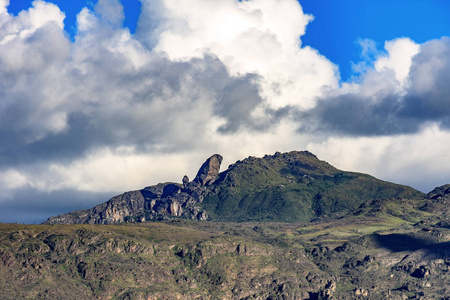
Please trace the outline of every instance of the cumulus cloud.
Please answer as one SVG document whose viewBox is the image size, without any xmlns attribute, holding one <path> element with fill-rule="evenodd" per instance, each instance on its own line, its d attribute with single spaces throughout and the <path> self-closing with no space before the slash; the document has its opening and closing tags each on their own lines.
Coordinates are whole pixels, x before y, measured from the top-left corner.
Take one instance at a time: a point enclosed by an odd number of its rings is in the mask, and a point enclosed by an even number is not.
<svg viewBox="0 0 450 300">
<path fill-rule="evenodd" d="M 301 47 L 300 37 L 305 34 L 306 26 L 312 19 L 311 15 L 304 14 L 297 0 L 273 1 L 269 0 L 247 1 L 231 1 L 225 0 L 203 3 L 193 0 L 180 2 L 163 0 L 165 1 L 143 1 L 143 14 L 141 21 L 145 33 L 151 30 L 155 34 L 149 37 L 141 32 L 140 39 L 156 51 L 164 53 L 174 60 L 188 60 L 194 57 L 200 57 L 206 52 L 214 53 L 225 65 L 232 75 L 255 73 L 262 76 L 260 82 L 261 94 L 265 99 L 265 105 L 276 109 L 291 105 L 307 108 L 314 106 L 314 98 L 321 95 L 323 87 L 336 87 L 338 82 L 336 75 L 337 67 L 311 47 Z M 147 15 L 159 17 L 156 21 L 148 22 Z"/>
<path fill-rule="evenodd" d="M 311 110 L 299 113 L 295 116 L 299 122 L 299 132 L 326 136 L 325 140 L 309 143 L 307 148 L 321 157 L 333 162 L 339 168 L 366 172 L 384 179 L 410 185 L 425 192 L 430 191 L 433 187 L 450 182 L 447 154 L 449 150 L 447 141 L 449 133 L 449 107 L 450 103 L 448 83 L 450 71 L 450 38 L 444 37 L 419 45 L 406 38 L 385 42 L 385 51 L 376 51 L 376 55 L 371 67 L 367 66 L 363 73 L 356 82 L 344 83 L 340 89 L 329 91 L 328 95 L 318 100 L 317 105 Z"/>
<path fill-rule="evenodd" d="M 0 1 L 0 171 L 0 207 L 11 210 L 23 207 L 51 206 L 46 216 L 80 207 L 103 196 L 166 181 L 180 181 L 184 174 L 193 177 L 201 164 L 210 154 L 219 153 L 225 157 L 224 166 L 246 156 L 308 148 L 339 167 L 338 155 L 354 148 L 363 151 L 370 144 L 375 162 L 394 157 L 396 149 L 404 150 L 390 135 L 401 136 L 415 148 L 420 136 L 446 138 L 448 108 L 449 40 L 445 38 L 419 45 L 405 38 L 386 42 L 384 51 L 376 51 L 370 41 L 364 40 L 366 64 L 359 64 L 361 75 L 353 82 L 340 84 L 338 68 L 315 49 L 302 46 L 301 38 L 313 17 L 304 13 L 297 0 L 202 1 L 144 0 L 136 34 L 123 27 L 123 8 L 119 0 L 99 0 L 92 9 L 82 8 L 77 17 L 77 33 L 72 41 L 64 30 L 64 14 L 56 5 L 38 0 L 30 8 L 14 16 L 7 13 L 8 0 Z M 372 170 L 368 161 L 343 155 L 350 162 L 341 164 L 360 170 Z M 389 171 L 376 169 L 377 174 L 394 177 L 406 170 L 405 166 L 399 165 Z M 439 150 L 428 155 L 441 155 Z"/>
<path fill-rule="evenodd" d="M 2 99 L 0 106 L 0 185 L 4 200 L 18 198 L 24 188 L 52 194 L 61 189 L 88 192 L 121 191 L 179 177 L 190 172 L 194 175 L 204 159 L 216 151 L 228 156 L 229 164 L 247 154 L 259 154 L 293 148 L 289 139 L 279 141 L 281 137 L 295 132 L 296 127 L 288 120 L 292 106 L 301 109 L 314 105 L 315 97 L 323 94 L 323 90 L 337 85 L 336 67 L 314 49 L 301 47 L 300 39 L 312 17 L 304 13 L 296 0 L 270 1 L 218 1 L 213 3 L 161 1 L 144 1 L 136 36 L 122 26 L 124 17 L 122 4 L 117 0 L 100 0 L 92 9 L 82 8 L 77 17 L 77 32 L 72 42 L 64 31 L 64 14 L 56 5 L 38 0 L 28 9 L 15 16 L 6 13 L 7 3 L 3 2 L 0 17 L 0 95 Z"/>
<path fill-rule="evenodd" d="M 408 38 L 401 38 L 390 41 L 386 41 L 386 42 L 384 47 L 388 55 L 382 55 L 378 57 L 374 65 L 375 70 L 378 72 L 382 72 L 385 70 L 390 70 L 394 71 L 395 75 L 395 79 L 400 83 L 400 87 L 404 87 L 408 83 L 407 81 L 413 57 L 420 51 L 420 46 L 410 39 Z"/>
<path fill-rule="evenodd" d="M 428 192 L 436 187 L 450 182 L 450 174 L 448 170 L 448 164 L 450 145 L 446 142 L 450 137 L 450 132 L 435 125 L 431 125 L 414 134 L 402 134 L 391 136 L 365 137 L 361 136 L 331 137 L 324 141 L 312 142 L 307 145 L 308 149 L 323 159 L 327 160 L 340 169 L 368 173 L 388 181 L 410 185 L 424 192 Z"/>
<path fill-rule="evenodd" d="M 301 131 L 319 131 L 335 133 L 343 135 L 368 136 L 376 136 L 411 133 L 416 133 L 431 124 L 437 124 L 445 128 L 449 129 L 449 86 L 445 83 L 449 81 L 450 67 L 450 38 L 444 38 L 427 42 L 419 46 L 408 39 L 399 39 L 387 42 L 385 46 L 387 54 L 378 57 L 374 64 L 374 68 L 370 69 L 362 76 L 361 83 L 348 85 L 339 90 L 331 91 L 329 95 L 319 100 L 317 106 L 310 110 L 299 114 L 299 118 L 306 120 L 301 126 Z"/>
</svg>

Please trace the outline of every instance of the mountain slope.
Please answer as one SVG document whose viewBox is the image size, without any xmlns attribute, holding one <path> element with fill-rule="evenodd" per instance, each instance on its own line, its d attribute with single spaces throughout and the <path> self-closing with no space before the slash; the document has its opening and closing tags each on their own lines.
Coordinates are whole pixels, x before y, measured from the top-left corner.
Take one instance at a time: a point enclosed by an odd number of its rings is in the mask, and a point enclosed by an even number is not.
<svg viewBox="0 0 450 300">
<path fill-rule="evenodd" d="M 355 209 L 362 203 L 369 200 L 391 198 L 408 198 L 420 196 L 421 193 L 409 187 L 382 181 L 365 174 L 342 171 L 319 159 L 311 153 L 306 151 L 299 152 L 294 151 L 289 153 L 279 153 L 261 158 L 249 157 L 230 166 L 210 188 L 213 192 L 208 194 L 202 204 L 203 208 L 207 210 L 213 219 L 228 221 L 283 221 L 287 222 L 308 221 L 314 218 L 342 211 Z"/>
<path fill-rule="evenodd" d="M 421 196 L 421 193 L 409 187 L 382 181 L 365 174 L 341 171 L 306 151 L 294 151 L 287 153 L 279 153 L 261 158 L 250 157 L 229 166 L 226 171 L 219 173 L 222 157 L 217 154 L 210 157 L 201 167 L 195 179 L 191 181 L 185 176 L 182 183 L 163 183 L 136 191 L 128 192 L 114 197 L 110 200 L 91 209 L 78 211 L 50 218 L 44 223 L 51 224 L 89 223 L 94 224 L 108 224 L 129 221 L 135 222 L 178 217 L 191 219 L 221 221 L 267 221 L 288 222 L 309 221 L 315 218 L 339 212 L 353 210 L 366 201 L 380 199 L 409 198 Z"/>
</svg>

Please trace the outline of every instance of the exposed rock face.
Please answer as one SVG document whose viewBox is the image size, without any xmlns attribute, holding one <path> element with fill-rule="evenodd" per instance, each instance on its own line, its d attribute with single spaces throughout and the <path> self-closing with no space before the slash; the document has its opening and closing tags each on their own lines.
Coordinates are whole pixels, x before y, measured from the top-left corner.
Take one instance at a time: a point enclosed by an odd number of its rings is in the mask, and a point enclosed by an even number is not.
<svg viewBox="0 0 450 300">
<path fill-rule="evenodd" d="M 450 214 L 450 206 L 448 205 L 450 202 L 450 184 L 446 184 L 435 188 L 425 196 L 430 201 L 426 201 L 423 206 L 420 207 L 420 209 L 441 217 L 441 221 L 439 222 L 442 226 L 450 228 L 450 221 L 448 217 Z"/>
<path fill-rule="evenodd" d="M 112 224 L 130 221 L 133 222 L 141 222 L 156 219 L 162 219 L 170 217 L 179 217 L 202 220 L 208 220 L 209 216 L 199 205 L 203 200 L 207 192 L 205 185 L 209 185 L 217 178 L 222 160 L 222 156 L 215 154 L 208 159 L 201 167 L 195 180 L 190 182 L 187 176 L 183 177 L 182 184 L 174 183 L 162 183 L 152 186 L 147 187 L 141 190 L 128 192 L 114 197 L 105 203 L 98 205 L 91 209 L 77 211 L 49 218 L 44 224 L 79 224 L 83 223 L 92 224 Z"/>
<path fill-rule="evenodd" d="M 183 186 L 183 188 L 186 188 L 188 183 L 189 183 L 189 179 L 187 175 L 185 175 L 182 180 Z"/>
<path fill-rule="evenodd" d="M 194 181 L 199 183 L 202 185 L 211 185 L 217 178 L 218 177 L 221 164 L 223 158 L 222 156 L 218 154 L 214 154 L 203 164 L 198 172 L 196 177 Z"/>
<path fill-rule="evenodd" d="M 145 201 L 141 191 L 132 191 L 113 197 L 108 201 L 99 205 L 98 205 L 91 209 L 77 211 L 52 217 L 47 220 L 44 224 L 81 224 L 85 223 L 90 224 L 109 224 L 122 222 L 130 215 L 136 212 L 144 210 L 145 205 Z"/>
<path fill-rule="evenodd" d="M 450 184 L 445 184 L 445 185 L 434 188 L 432 191 L 427 194 L 427 197 L 430 199 L 436 199 L 442 197 L 443 197 L 448 194 L 450 194 Z"/>
</svg>

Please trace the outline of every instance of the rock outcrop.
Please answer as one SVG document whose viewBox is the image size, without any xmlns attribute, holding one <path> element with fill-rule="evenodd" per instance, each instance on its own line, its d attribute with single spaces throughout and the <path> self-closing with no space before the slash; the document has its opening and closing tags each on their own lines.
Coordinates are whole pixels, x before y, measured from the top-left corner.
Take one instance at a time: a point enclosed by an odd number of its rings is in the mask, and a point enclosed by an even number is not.
<svg viewBox="0 0 450 300">
<path fill-rule="evenodd" d="M 449 226 L 450 222 L 449 215 L 450 217 L 450 206 L 448 205 L 450 202 L 450 184 L 446 184 L 435 188 L 430 192 L 426 195 L 427 201 L 419 208 L 430 213 L 436 216 L 440 216 L 441 220 L 439 226 L 443 226 L 445 227 Z"/>
<path fill-rule="evenodd" d="M 432 191 L 427 194 L 427 197 L 430 199 L 437 199 L 445 196 L 448 194 L 450 194 L 450 184 L 445 184 L 445 185 L 434 188 Z"/>
<path fill-rule="evenodd" d="M 202 185 L 211 185 L 217 178 L 218 177 L 221 164 L 223 158 L 222 156 L 218 154 L 214 154 L 203 164 L 198 172 L 196 177 L 194 181 L 199 183 Z"/>
<path fill-rule="evenodd" d="M 195 180 L 190 182 L 188 177 L 184 176 L 182 180 L 182 184 L 174 183 L 162 183 L 152 186 L 147 187 L 141 190 L 127 192 L 117 196 L 102 204 L 98 205 L 91 209 L 77 211 L 61 215 L 51 217 L 43 224 L 114 224 L 124 222 L 141 222 L 176 217 L 181 217 L 190 219 L 205 220 L 209 218 L 208 214 L 199 205 L 203 200 L 207 193 L 206 186 L 211 184 L 218 177 L 222 156 L 214 154 L 201 167 Z"/>
<path fill-rule="evenodd" d="M 186 188 L 188 183 L 189 183 L 189 179 L 187 175 L 185 175 L 182 180 L 183 186 L 185 188 Z"/>
</svg>

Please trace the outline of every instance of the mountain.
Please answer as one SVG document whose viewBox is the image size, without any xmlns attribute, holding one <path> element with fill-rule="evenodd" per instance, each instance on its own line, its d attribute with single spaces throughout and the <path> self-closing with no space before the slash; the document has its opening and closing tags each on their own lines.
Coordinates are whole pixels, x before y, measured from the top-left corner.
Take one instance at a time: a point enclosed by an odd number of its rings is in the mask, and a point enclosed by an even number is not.
<svg viewBox="0 0 450 300">
<path fill-rule="evenodd" d="M 230 166 L 225 172 L 221 173 L 203 202 L 202 207 L 208 211 L 212 220 L 233 221 L 277 221 L 288 222 L 309 221 L 315 218 L 354 209 L 367 200 L 382 199 L 413 198 L 423 194 L 409 187 L 382 181 L 365 174 L 342 171 L 319 159 L 313 154 L 307 151 L 294 151 L 287 153 L 277 153 L 271 156 L 267 155 L 262 158 L 249 157 Z"/>
<path fill-rule="evenodd" d="M 221 155 L 212 155 L 202 166 L 193 181 L 184 176 L 181 183 L 164 183 L 125 193 L 93 208 L 50 218 L 47 225 L 0 224 L 0 294 L 2 299 L 219 299 L 246 300 L 253 299 L 322 300 L 341 299 L 450 299 L 450 185 L 442 185 L 425 195 L 411 188 L 378 180 L 368 175 L 338 170 L 310 153 L 303 151 L 272 155 L 261 158 L 250 157 L 231 165 L 225 172 L 220 172 Z M 207 222 L 197 220 L 215 220 Z"/>
<path fill-rule="evenodd" d="M 124 222 L 138 222 L 176 218 L 218 221 L 255 221 L 302 222 L 339 213 L 351 211 L 369 200 L 413 198 L 424 195 L 410 187 L 382 181 L 365 174 L 342 171 L 319 159 L 313 154 L 307 151 L 294 151 L 287 153 L 277 153 L 260 158 L 250 157 L 229 166 L 226 171 L 220 172 L 222 157 L 217 154 L 211 156 L 200 168 L 195 178 L 191 181 L 185 175 L 181 183 L 162 183 L 136 191 L 131 191 L 114 197 L 108 201 L 91 209 L 77 211 L 49 218 L 44 224 L 71 224 L 75 223 L 100 224 L 112 224 Z"/>
</svg>

